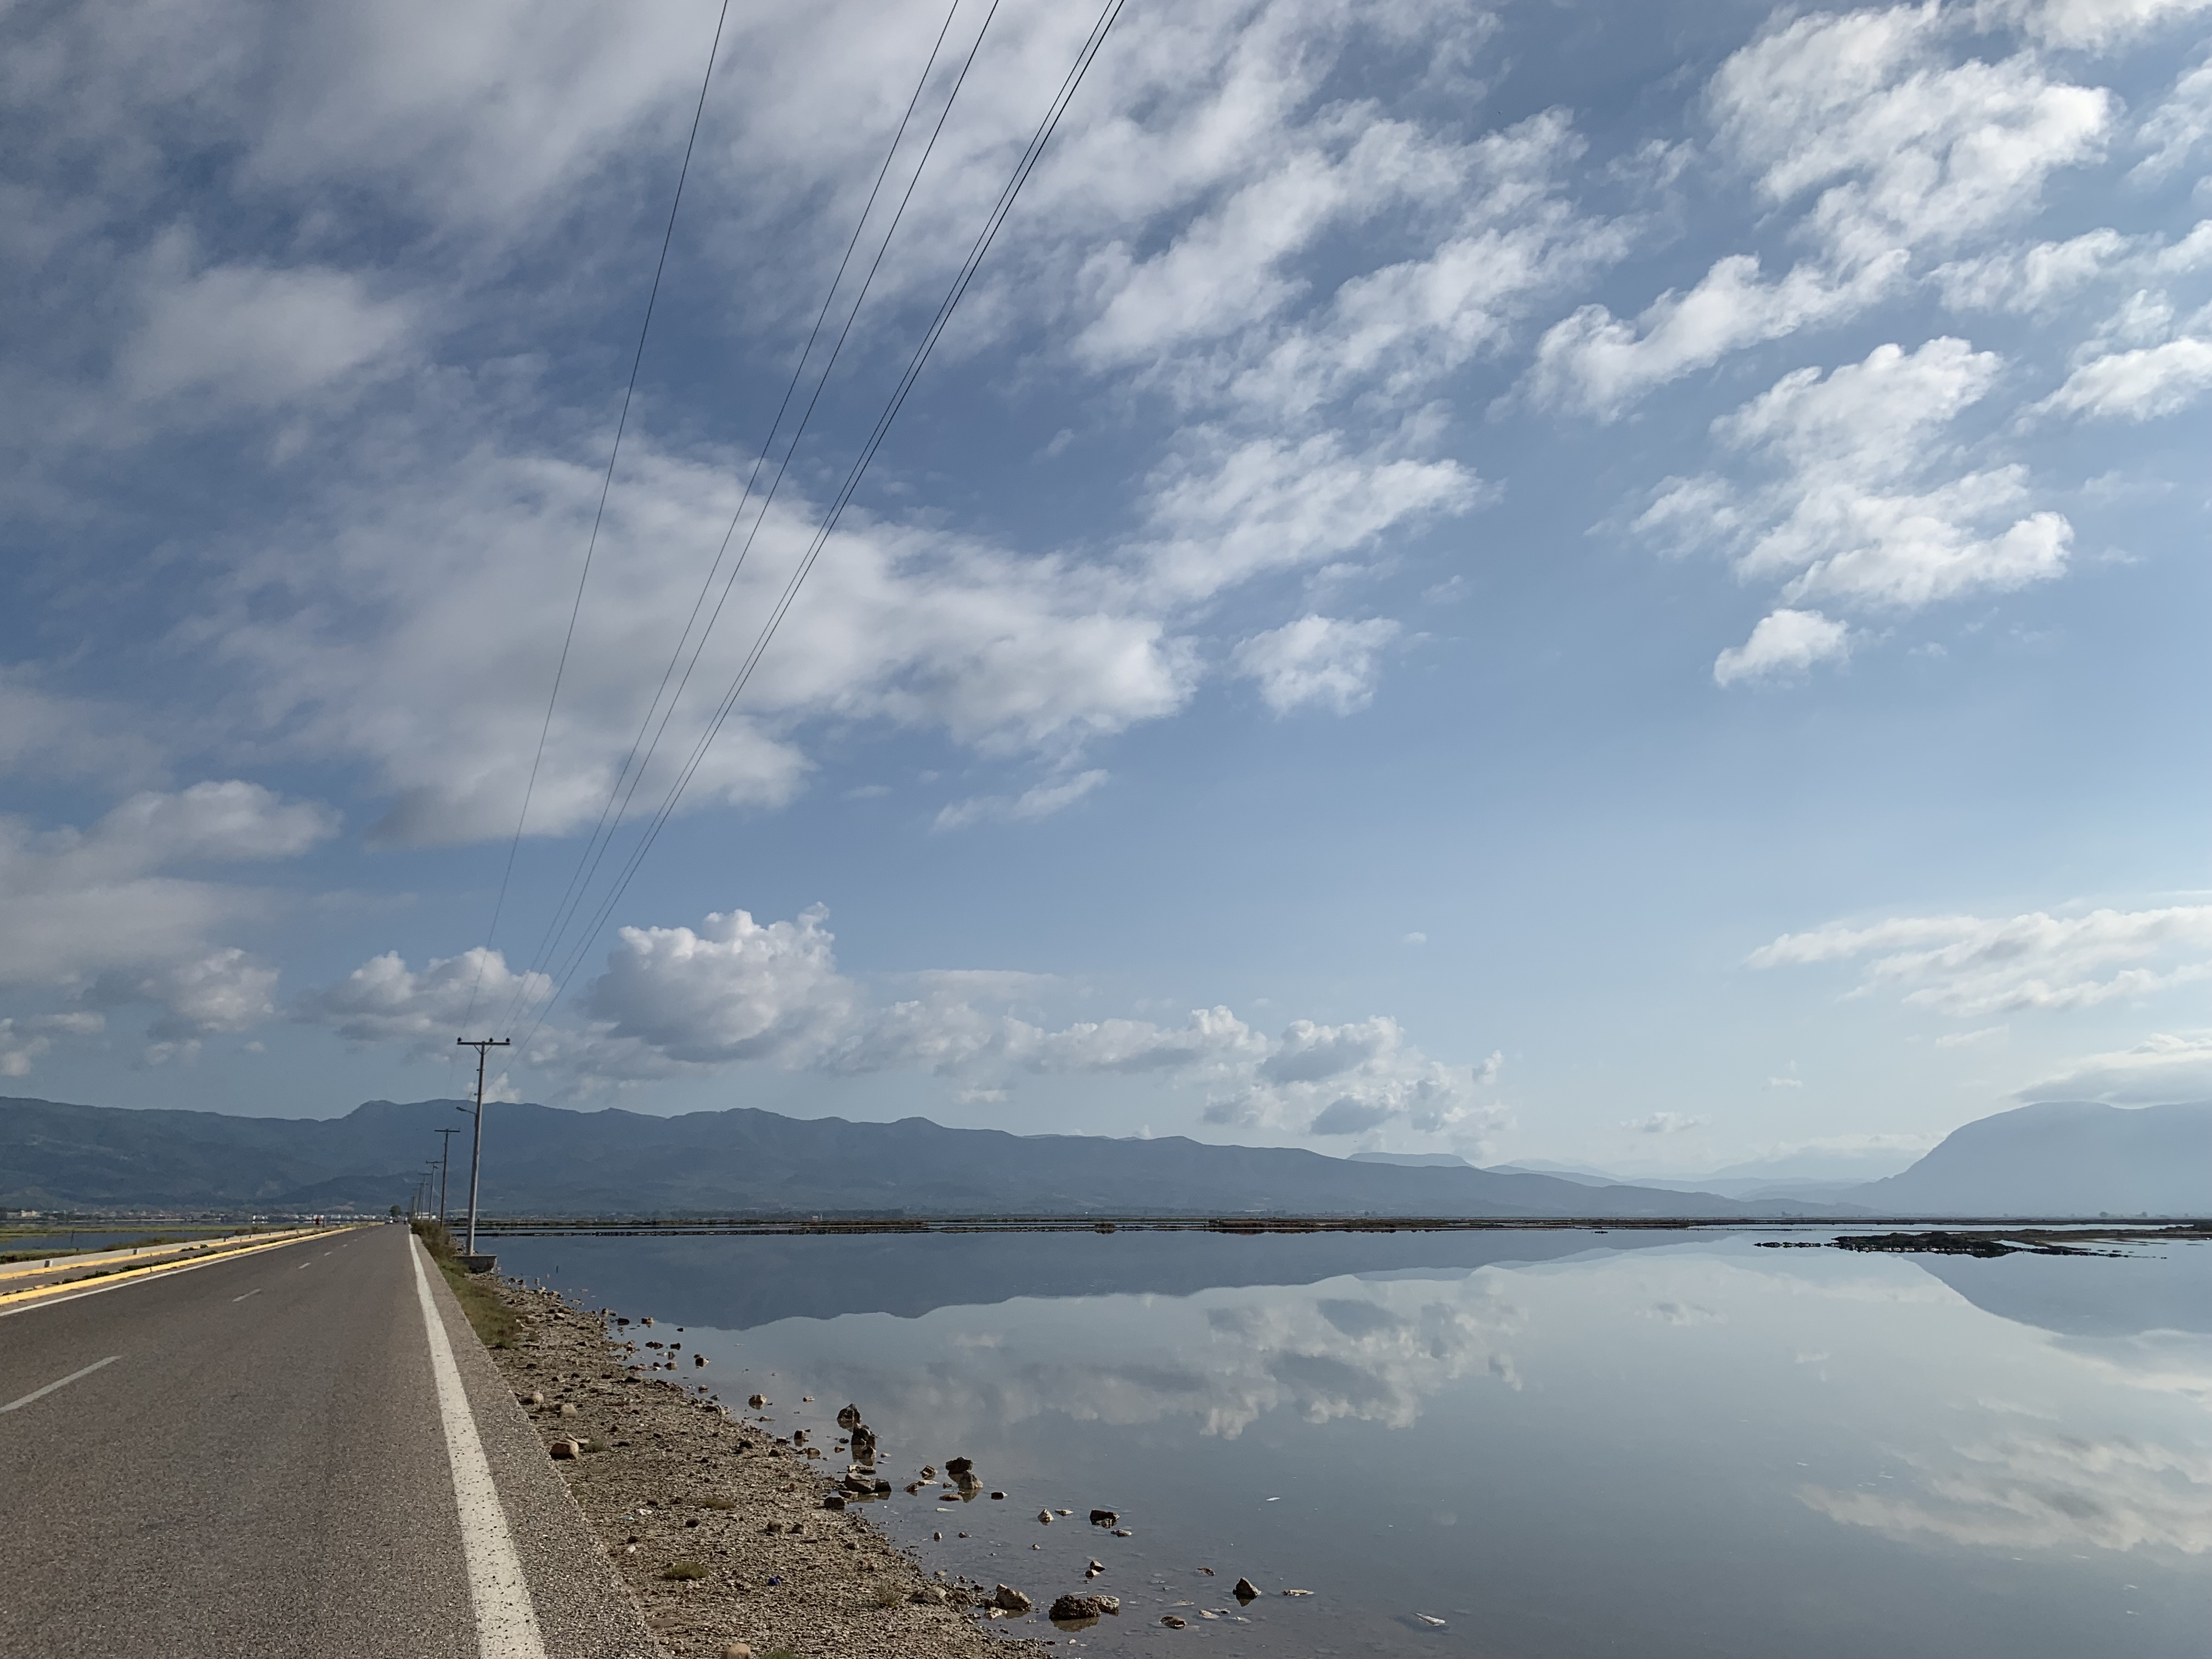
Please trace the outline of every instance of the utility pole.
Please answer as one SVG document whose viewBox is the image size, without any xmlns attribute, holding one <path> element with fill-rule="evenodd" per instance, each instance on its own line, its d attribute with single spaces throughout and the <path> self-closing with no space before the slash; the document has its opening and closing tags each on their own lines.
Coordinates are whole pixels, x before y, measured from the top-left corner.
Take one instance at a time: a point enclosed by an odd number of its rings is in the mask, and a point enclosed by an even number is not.
<svg viewBox="0 0 2212 1659">
<path fill-rule="evenodd" d="M 510 1039 L 457 1039 L 457 1046 L 475 1047 L 478 1052 L 478 1066 L 474 1115 L 474 1132 L 470 1185 L 466 1254 L 473 1257 L 477 1253 L 477 1231 L 485 1069 L 488 1048 L 494 1046 L 510 1046 Z"/>
<path fill-rule="evenodd" d="M 458 1127 L 447 1127 L 435 1130 L 443 1138 L 440 1175 L 438 1218 L 442 1224 L 447 1218 L 447 1181 L 450 1158 L 450 1136 L 460 1132 Z"/>
</svg>

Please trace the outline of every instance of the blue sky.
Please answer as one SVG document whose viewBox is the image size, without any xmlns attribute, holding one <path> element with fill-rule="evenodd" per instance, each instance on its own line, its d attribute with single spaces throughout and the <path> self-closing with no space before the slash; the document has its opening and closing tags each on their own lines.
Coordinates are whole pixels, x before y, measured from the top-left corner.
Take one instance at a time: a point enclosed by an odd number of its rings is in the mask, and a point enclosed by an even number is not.
<svg viewBox="0 0 2212 1659">
<path fill-rule="evenodd" d="M 2212 433 L 2212 75 L 2206 0 L 2004 0 L 1832 12 L 1706 4 L 1127 4 L 822 555 L 632 879 L 611 883 L 743 664 L 1098 12 L 1056 0 L 1007 1 L 942 6 L 731 7 L 597 544 L 591 528 L 718 8 L 382 1 L 312 18 L 213 0 L 15 8 L 6 19 L 5 598 L 0 608 L 0 1071 L 15 1093 L 295 1115 L 459 1090 L 455 1035 L 513 1034 L 509 1095 L 660 1111 L 733 1104 L 986 1125 L 1697 1170 L 1759 1157 L 1895 1159 L 2020 1098 L 2179 1099 L 2212 1093 L 2212 875 L 2206 864 L 2206 447 Z M 770 426 L 825 295 L 839 352 L 796 453 Z M 598 864 L 591 836 L 640 730 L 667 732 Z M 656 696 L 696 599 L 728 592 L 672 714 Z M 594 550 L 550 726 L 546 708 L 588 544 Z M 598 927 L 557 925 L 579 871 Z M 915 116 L 860 219 L 917 79 Z"/>
</svg>

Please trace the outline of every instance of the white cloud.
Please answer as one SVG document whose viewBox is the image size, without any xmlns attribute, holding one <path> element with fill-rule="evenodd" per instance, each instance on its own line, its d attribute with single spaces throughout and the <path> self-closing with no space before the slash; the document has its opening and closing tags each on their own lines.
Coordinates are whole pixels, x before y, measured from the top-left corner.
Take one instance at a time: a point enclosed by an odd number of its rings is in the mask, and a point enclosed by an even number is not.
<svg viewBox="0 0 2212 1659">
<path fill-rule="evenodd" d="M 792 921 L 761 923 L 743 910 L 713 915 L 697 927 L 627 927 L 567 1018 L 536 1022 L 553 985 L 542 975 L 516 975 L 497 952 L 474 951 L 413 970 L 395 953 L 378 957 L 300 1004 L 298 1017 L 360 1042 L 400 1046 L 418 1057 L 446 1057 L 468 1008 L 480 1028 L 516 1031 L 516 1060 L 565 1093 L 759 1063 L 848 1075 L 898 1072 L 931 1073 L 958 1084 L 965 1098 L 1004 1098 L 1029 1077 L 1079 1075 L 1141 1079 L 1203 1093 L 1207 1121 L 1327 1136 L 1364 1133 L 1392 1123 L 1475 1149 L 1507 1116 L 1495 1093 L 1500 1056 L 1474 1066 L 1445 1065 L 1420 1053 L 1387 1015 L 1332 1026 L 1299 1019 L 1271 1040 L 1224 1007 L 1195 1010 L 1178 1026 L 1121 1018 L 1045 1027 L 1011 1011 L 1052 983 L 1043 976 L 970 971 L 915 975 L 920 996 L 880 1004 L 837 969 L 825 913 L 816 908 Z"/>
<path fill-rule="evenodd" d="M 2153 152 L 2139 165 L 2136 172 L 2155 179 L 2182 167 L 2212 133 L 2212 62 L 2205 62 L 2180 76 L 2167 98 L 2143 121 L 2136 134 L 2138 144 Z"/>
<path fill-rule="evenodd" d="M 1748 252 L 1723 257 L 1690 291 L 1662 294 L 1632 325 L 1600 305 L 1587 305 L 1548 331 L 1527 385 L 1539 402 L 1613 419 L 1644 394 L 1745 347 L 1856 315 L 1898 289 L 1917 256 L 1969 241 L 2033 209 L 2051 173 L 2097 159 L 2112 123 L 2112 99 L 2106 91 L 2051 81 L 2033 53 L 1996 63 L 1947 61 L 1949 21 L 1934 5 L 1790 17 L 1729 57 L 1705 90 L 1721 149 L 1754 177 L 1759 195 L 1778 210 L 1817 191 L 1796 228 L 1818 253 L 1770 282 Z"/>
<path fill-rule="evenodd" d="M 286 403 L 335 383 L 386 356 L 410 336 L 414 321 L 406 303 L 372 299 L 359 276 L 321 266 L 216 265 L 189 272 L 186 239 L 173 236 L 158 246 L 149 262 L 143 323 L 120 349 L 117 371 L 126 396 L 137 401 L 190 395 L 202 410 L 211 404 L 268 405 Z"/>
<path fill-rule="evenodd" d="M 2171 1550 L 2192 1557 L 2212 1552 L 2212 1521 L 2208 1521 L 2207 1498 L 2212 1498 L 2212 1459 L 2124 1436 L 2095 1438 L 2039 1425 L 1995 1433 L 1947 1450 L 1940 1463 L 1928 1456 L 1892 1453 L 1908 1477 L 1893 1488 L 1844 1491 L 1807 1485 L 1797 1494 L 1808 1506 L 1842 1524 L 1866 1528 L 1910 1545 L 1929 1536 L 1966 1548 L 2049 1552 Z"/>
<path fill-rule="evenodd" d="M 946 805 L 936 816 L 933 826 L 940 830 L 961 828 L 980 822 L 1035 822 L 1053 815 L 1085 798 L 1109 780 L 1109 772 L 1095 768 L 1060 780 L 1041 782 L 1015 797 L 989 796 L 970 798 Z"/>
<path fill-rule="evenodd" d="M 1964 1019 L 2014 1012 L 2075 1010 L 2212 978 L 2212 905 L 2128 912 L 2101 908 L 2079 916 L 2056 917 L 2040 911 L 2002 919 L 1965 915 L 1896 918 L 1862 927 L 1839 923 L 1778 938 L 1750 955 L 1749 964 L 1762 969 L 1864 959 L 1863 991 L 1901 989 L 1904 1002 Z"/>
<path fill-rule="evenodd" d="M 1713 664 L 1713 678 L 1724 687 L 1743 680 L 1801 675 L 1816 664 L 1847 657 L 1850 643 L 1848 628 L 1816 612 L 1784 608 L 1762 617 L 1744 645 L 1723 650 Z"/>
<path fill-rule="evenodd" d="M 2071 525 L 2051 511 L 2019 514 L 2028 496 L 2025 470 L 2014 465 L 1929 478 L 1957 453 L 1943 428 L 1990 391 L 2003 367 L 1997 356 L 1945 337 L 1906 353 L 1893 343 L 1825 375 L 1813 368 L 1796 371 L 1714 426 L 1724 443 L 1757 456 L 1780 473 L 1766 488 L 1747 494 L 1719 476 L 1668 480 L 1635 528 L 1679 544 L 1716 544 L 1731 550 L 1736 572 L 1745 579 L 1784 577 L 1784 604 L 1820 599 L 1863 609 L 1913 610 L 1978 591 L 2010 590 L 2060 574 L 2071 546 Z M 1741 678 L 1767 663 L 1790 667 L 1842 651 L 1847 640 L 1825 617 L 1785 610 L 1767 619 L 1747 645 L 1716 663 L 1716 678 Z"/>
<path fill-rule="evenodd" d="M 1624 1122 L 1620 1127 L 1642 1135 L 1665 1136 L 1690 1132 L 1705 1127 L 1705 1119 L 1672 1111 L 1658 1111 L 1638 1119 Z"/>
<path fill-rule="evenodd" d="M 0 929 L 9 943 L 0 965 L 0 985 L 81 988 L 102 973 L 171 967 L 204 956 L 217 930 L 267 913 L 268 897 L 254 890 L 175 873 L 180 866 L 235 864 L 296 857 L 335 832 L 336 816 L 317 804 L 287 801 L 258 785 L 234 781 L 199 783 L 178 793 L 143 792 L 123 802 L 88 830 L 38 832 L 19 819 L 0 819 Z"/>
<path fill-rule="evenodd" d="M 451 958 L 430 960 L 422 970 L 410 969 L 398 952 L 386 952 L 352 971 L 345 979 L 305 998 L 295 1012 L 304 1021 L 330 1028 L 352 1042 L 402 1048 L 415 1056 L 447 1060 L 465 1025 L 478 1030 L 508 1027 L 517 1018 L 532 1018 L 553 991 L 553 981 L 540 973 L 514 974 L 497 951 L 477 947 Z"/>
<path fill-rule="evenodd" d="M 2142 1105 L 2212 1098 L 2212 1030 L 2187 1030 L 2173 1033 L 2154 1033 L 2129 1048 L 2081 1056 L 2065 1062 L 2055 1073 L 2017 1091 L 2022 1100 L 2100 1100 L 2117 1105 Z"/>
<path fill-rule="evenodd" d="M 1854 266 L 1898 249 L 1955 245 L 2032 207 L 2051 172 L 2096 158 L 2110 125 L 2114 101 L 2107 91 L 2051 81 L 2033 53 L 1995 63 L 1941 61 L 1948 21 L 1936 6 L 1900 6 L 1886 10 L 1802 15 L 1735 52 L 1715 76 L 1708 94 L 1723 140 L 1757 173 L 1760 191 L 1778 206 L 1819 189 L 1805 224 L 1832 255 Z"/>
<path fill-rule="evenodd" d="M 1340 715 L 1364 707 L 1371 697 L 1378 670 L 1377 654 L 1401 633 L 1397 623 L 1381 618 L 1354 622 L 1310 614 L 1282 627 L 1241 641 L 1231 656 L 1237 672 L 1257 683 L 1264 700 L 1279 715 L 1309 704 L 1319 704 Z"/>
<path fill-rule="evenodd" d="M 2062 386 L 2035 407 L 2041 412 L 2140 422 L 2176 414 L 2212 391 L 2212 340 L 2184 337 L 2155 346 L 2100 356 L 2074 370 Z"/>
<path fill-rule="evenodd" d="M 105 1018 L 97 1012 L 80 1012 L 0 1018 L 0 1078 L 20 1078 L 30 1074 L 37 1060 L 49 1051 L 56 1036 L 90 1036 L 104 1030 Z"/>
<path fill-rule="evenodd" d="M 2037 40 L 2061 47 L 2100 50 L 2124 42 L 2159 27 L 2212 9 L 2212 0 L 1974 0 L 1972 11 L 1978 23 L 2009 23 L 2022 27 Z"/>
<path fill-rule="evenodd" d="M 2045 313 L 2065 302 L 2084 288 L 2130 259 L 2140 243 L 2109 228 L 2101 228 L 2063 241 L 2045 241 L 1944 264 L 1930 274 L 1952 309 L 2025 313 Z"/>
<path fill-rule="evenodd" d="M 1528 385 L 1540 403 L 1613 419 L 1650 390 L 1712 364 L 1733 351 L 1859 312 L 1894 286 L 1905 269 L 1902 256 L 1892 254 L 1869 260 L 1857 270 L 1840 277 L 1810 264 L 1796 266 L 1777 283 L 1764 281 L 1755 256 L 1734 254 L 1719 260 L 1688 293 L 1666 292 L 1632 323 L 1619 320 L 1602 305 L 1587 305 L 1548 331 L 1540 343 Z"/>
</svg>

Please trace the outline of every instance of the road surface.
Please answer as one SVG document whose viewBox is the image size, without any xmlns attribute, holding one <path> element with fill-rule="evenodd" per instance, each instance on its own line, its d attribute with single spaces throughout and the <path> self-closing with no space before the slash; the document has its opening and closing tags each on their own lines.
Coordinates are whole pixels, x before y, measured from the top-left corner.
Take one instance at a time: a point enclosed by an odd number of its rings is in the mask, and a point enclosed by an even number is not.
<svg viewBox="0 0 2212 1659">
<path fill-rule="evenodd" d="M 6 1565 L 0 1656 L 68 1659 L 92 1654 L 228 1659 L 358 1656 L 365 1659 L 631 1659 L 657 1651 L 530 1428 L 441 1281 L 401 1226 L 367 1226 L 0 1314 L 0 1555 Z"/>
</svg>

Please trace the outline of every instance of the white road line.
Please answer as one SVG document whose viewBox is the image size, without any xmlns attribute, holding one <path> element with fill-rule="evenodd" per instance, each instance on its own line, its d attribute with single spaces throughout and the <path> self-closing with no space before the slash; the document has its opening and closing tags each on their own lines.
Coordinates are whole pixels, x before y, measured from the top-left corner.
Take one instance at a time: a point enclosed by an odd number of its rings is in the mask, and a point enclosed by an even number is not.
<svg viewBox="0 0 2212 1659">
<path fill-rule="evenodd" d="M 120 1356 L 109 1356 L 4 1405 L 0 1405 L 0 1414 L 12 1412 L 113 1363 Z"/>
<path fill-rule="evenodd" d="M 256 1287 L 238 1297 L 233 1298 L 234 1303 L 240 1302 L 253 1295 L 260 1293 L 263 1287 Z"/>
<path fill-rule="evenodd" d="M 459 1511 L 464 1558 L 475 1613 L 480 1659 L 545 1659 L 545 1650 L 526 1581 L 493 1480 L 451 1346 L 423 1267 L 422 1246 L 410 1237 L 409 1243 L 428 1343 Z"/>
</svg>

